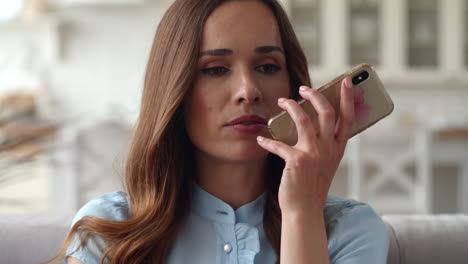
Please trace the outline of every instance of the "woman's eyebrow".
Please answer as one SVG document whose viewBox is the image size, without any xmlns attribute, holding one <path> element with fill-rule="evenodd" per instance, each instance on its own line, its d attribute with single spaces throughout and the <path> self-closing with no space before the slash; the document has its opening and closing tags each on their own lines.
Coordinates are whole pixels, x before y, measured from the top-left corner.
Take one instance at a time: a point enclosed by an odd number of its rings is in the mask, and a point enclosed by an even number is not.
<svg viewBox="0 0 468 264">
<path fill-rule="evenodd" d="M 255 52 L 260 53 L 268 53 L 276 51 L 282 53 L 284 56 L 284 52 L 282 48 L 277 46 L 260 46 L 255 49 Z"/>
<path fill-rule="evenodd" d="M 210 49 L 212 50 L 207 50 L 203 51 L 200 53 L 200 57 L 207 56 L 223 56 L 232 55 L 233 51 L 229 49 Z M 264 53 L 279 52 L 283 54 L 284 56 L 284 52 L 282 48 L 277 46 L 260 46 L 255 48 L 255 52 L 260 53 Z"/>
<path fill-rule="evenodd" d="M 228 49 L 214 49 L 210 50 L 203 51 L 200 53 L 200 57 L 207 56 L 223 56 L 230 55 L 234 52 L 232 50 Z"/>
</svg>

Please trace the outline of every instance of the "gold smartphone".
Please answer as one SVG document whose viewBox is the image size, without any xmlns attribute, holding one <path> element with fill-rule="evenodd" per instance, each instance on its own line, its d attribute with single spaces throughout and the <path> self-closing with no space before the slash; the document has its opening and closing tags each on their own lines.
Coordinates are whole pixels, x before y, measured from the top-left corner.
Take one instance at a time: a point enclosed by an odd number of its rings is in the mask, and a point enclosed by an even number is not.
<svg viewBox="0 0 468 264">
<path fill-rule="evenodd" d="M 394 105 L 390 97 L 384 88 L 383 84 L 372 66 L 366 63 L 362 63 L 354 67 L 349 71 L 337 77 L 333 80 L 318 89 L 328 100 L 335 110 L 337 121 L 340 111 L 340 89 L 342 80 L 349 76 L 352 78 L 352 83 L 357 87 L 354 91 L 355 107 L 355 120 L 353 124 L 350 138 L 368 128 L 391 113 L 394 109 Z M 297 141 L 297 132 L 294 122 L 290 116 L 285 110 L 271 118 L 268 123 L 268 128 L 273 138 L 291 145 L 295 145 Z M 318 115 L 310 101 L 302 99 L 298 102 L 309 116 L 316 127 L 318 127 Z"/>
</svg>

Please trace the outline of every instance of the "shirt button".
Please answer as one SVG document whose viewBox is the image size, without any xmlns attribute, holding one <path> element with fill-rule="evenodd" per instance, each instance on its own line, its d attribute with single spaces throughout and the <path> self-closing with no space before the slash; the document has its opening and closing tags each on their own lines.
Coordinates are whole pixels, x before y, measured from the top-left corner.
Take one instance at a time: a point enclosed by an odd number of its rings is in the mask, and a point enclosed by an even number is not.
<svg viewBox="0 0 468 264">
<path fill-rule="evenodd" d="M 226 243 L 223 248 L 225 252 L 229 253 L 232 249 L 232 246 L 228 243 Z"/>
</svg>

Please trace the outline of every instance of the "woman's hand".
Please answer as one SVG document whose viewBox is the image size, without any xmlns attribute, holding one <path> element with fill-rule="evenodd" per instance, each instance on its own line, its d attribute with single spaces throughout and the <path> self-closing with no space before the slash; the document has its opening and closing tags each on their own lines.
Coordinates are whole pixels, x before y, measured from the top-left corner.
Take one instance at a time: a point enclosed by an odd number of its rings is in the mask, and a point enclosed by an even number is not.
<svg viewBox="0 0 468 264">
<path fill-rule="evenodd" d="M 354 117 L 353 86 L 349 77 L 342 81 L 341 86 L 340 112 L 337 120 L 335 120 L 335 111 L 326 98 L 316 90 L 304 86 L 300 87 L 300 93 L 303 98 L 310 101 L 318 114 L 318 121 L 319 127 L 315 127 L 312 121 L 295 100 L 282 98 L 278 99 L 278 105 L 289 113 L 296 126 L 298 134 L 298 140 L 296 145 L 290 146 L 282 142 L 258 136 L 258 142 L 261 147 L 281 157 L 286 161 L 279 190 L 279 204 L 283 214 L 285 213 L 322 212 L 325 204 L 330 186 L 339 164 L 343 156 L 350 133 Z"/>
</svg>

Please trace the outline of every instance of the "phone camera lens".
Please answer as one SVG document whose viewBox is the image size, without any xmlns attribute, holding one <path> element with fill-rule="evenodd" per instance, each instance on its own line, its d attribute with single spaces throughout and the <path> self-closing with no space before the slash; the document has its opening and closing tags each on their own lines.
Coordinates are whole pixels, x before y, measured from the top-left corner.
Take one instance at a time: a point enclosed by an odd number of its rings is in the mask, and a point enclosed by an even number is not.
<svg viewBox="0 0 468 264">
<path fill-rule="evenodd" d="M 364 71 L 360 73 L 352 78 L 352 83 L 355 85 L 359 84 L 363 82 L 368 79 L 369 75 L 370 74 L 366 71 Z"/>
</svg>

